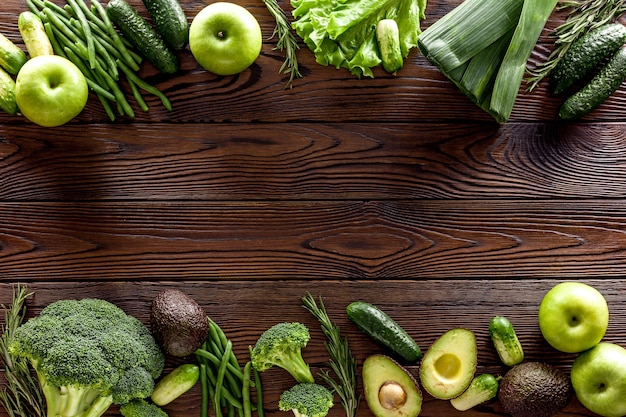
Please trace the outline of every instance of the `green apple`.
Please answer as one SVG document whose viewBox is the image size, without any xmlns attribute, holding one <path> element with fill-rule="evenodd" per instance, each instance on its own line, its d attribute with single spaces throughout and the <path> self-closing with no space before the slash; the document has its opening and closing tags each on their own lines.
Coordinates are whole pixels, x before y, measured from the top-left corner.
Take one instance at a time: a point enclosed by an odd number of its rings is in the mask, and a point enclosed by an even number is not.
<svg viewBox="0 0 626 417">
<path fill-rule="evenodd" d="M 591 411 L 603 417 L 618 417 L 626 415 L 626 349 L 613 343 L 603 342 L 582 353 L 574 360 L 571 370 L 571 379 L 573 388 L 581 404 Z"/>
<path fill-rule="evenodd" d="M 546 341 L 557 350 L 568 353 L 575 353 L 584 351 L 598 344 L 604 336 L 608 327 L 609 313 L 607 302 L 601 293 L 592 286 L 579 282 L 561 282 L 547 292 L 541 302 L 539 310 L 539 323 L 540 329 Z"/>
<path fill-rule="evenodd" d="M 17 75 L 15 88 L 17 105 L 24 116 L 35 124 L 46 127 L 52 127 L 59 126 L 68 122 L 79 114 L 84 108 L 87 102 L 89 90 L 85 77 L 76 65 L 67 59 L 56 55 L 40 55 L 29 60 L 25 63 Z"/>
<path fill-rule="evenodd" d="M 262 34 L 260 26 L 257 20 L 245 7 L 229 2 L 216 2 L 205 7 L 193 18 L 189 31 L 189 47 L 196 61 L 205 69 L 217 75 L 231 75 L 240 73 L 250 66 L 259 56 L 262 48 Z"/>
</svg>

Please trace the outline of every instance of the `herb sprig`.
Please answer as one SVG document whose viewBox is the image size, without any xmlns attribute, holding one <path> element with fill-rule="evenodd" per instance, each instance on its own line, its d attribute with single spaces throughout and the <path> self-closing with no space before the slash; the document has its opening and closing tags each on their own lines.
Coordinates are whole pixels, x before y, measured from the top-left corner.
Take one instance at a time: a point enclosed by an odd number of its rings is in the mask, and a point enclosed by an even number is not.
<svg viewBox="0 0 626 417">
<path fill-rule="evenodd" d="M 263 0 L 266 7 L 274 19 L 276 23 L 272 37 L 277 36 L 278 38 L 275 50 L 285 51 L 285 59 L 279 70 L 280 74 L 288 74 L 289 78 L 286 87 L 291 88 L 295 79 L 302 77 L 298 64 L 297 53 L 299 46 L 288 19 L 284 11 L 280 6 L 277 0 Z"/>
<path fill-rule="evenodd" d="M 11 306 L 0 305 L 4 312 L 4 322 L 0 339 L 0 357 L 4 366 L 6 385 L 0 392 L 0 403 L 10 417 L 28 416 L 33 417 L 44 417 L 45 413 L 43 406 L 44 402 L 40 387 L 30 370 L 28 360 L 21 358 L 14 358 L 9 351 L 9 345 L 17 328 L 24 322 L 26 311 L 24 306 L 26 299 L 33 293 L 28 293 L 27 287 L 18 284 L 13 291 L 13 297 Z"/>
<path fill-rule="evenodd" d="M 321 295 L 319 298 L 319 306 L 311 294 L 307 293 L 302 299 L 303 305 L 320 323 L 322 331 L 327 339 L 325 345 L 330 357 L 328 364 L 330 368 L 337 378 L 333 378 L 327 370 L 320 373 L 320 377 L 339 397 L 347 417 L 355 417 L 357 413 L 360 399 L 357 388 L 356 368 L 357 368 L 356 360 L 351 352 L 347 338 L 341 336 L 339 327 L 332 322 L 327 313 Z"/>
<path fill-rule="evenodd" d="M 624 0 L 562 0 L 555 10 L 568 10 L 567 18 L 564 23 L 557 27 L 552 35 L 555 39 L 553 49 L 544 62 L 540 63 L 536 67 L 527 69 L 530 75 L 527 79 L 527 90 L 532 91 L 556 66 L 572 44 L 583 34 L 595 28 L 612 21 L 626 12 L 626 5 Z"/>
</svg>

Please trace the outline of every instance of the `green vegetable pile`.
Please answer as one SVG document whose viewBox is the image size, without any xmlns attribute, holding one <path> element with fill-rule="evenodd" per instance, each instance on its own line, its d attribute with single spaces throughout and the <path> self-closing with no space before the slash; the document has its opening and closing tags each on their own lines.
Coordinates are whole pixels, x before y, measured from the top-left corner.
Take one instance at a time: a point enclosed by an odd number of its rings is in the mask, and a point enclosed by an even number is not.
<svg viewBox="0 0 626 417">
<path fill-rule="evenodd" d="M 399 31 L 399 41 L 401 54 L 405 59 L 412 48 L 417 47 L 417 40 L 420 33 L 420 19 L 423 19 L 426 4 L 425 0 L 375 0 L 364 2 L 357 0 L 350 0 L 339 2 L 332 0 L 291 0 L 295 20 L 292 25 L 296 32 L 313 52 L 318 63 L 325 66 L 329 65 L 346 69 L 359 78 L 363 76 L 374 77 L 372 68 L 382 64 L 382 59 L 377 42 L 376 27 L 379 21 L 386 19 L 392 19 L 396 21 Z"/>
</svg>

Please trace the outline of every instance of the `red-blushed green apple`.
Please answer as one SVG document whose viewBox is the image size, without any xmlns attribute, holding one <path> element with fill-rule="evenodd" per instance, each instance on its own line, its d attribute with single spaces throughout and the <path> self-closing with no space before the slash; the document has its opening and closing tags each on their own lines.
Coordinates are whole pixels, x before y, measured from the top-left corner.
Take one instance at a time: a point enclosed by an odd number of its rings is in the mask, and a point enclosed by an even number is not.
<svg viewBox="0 0 626 417">
<path fill-rule="evenodd" d="M 245 7 L 229 2 L 216 2 L 205 7 L 193 18 L 189 31 L 189 46 L 193 56 L 204 69 L 217 75 L 232 75 L 240 73 L 249 67 L 259 57 L 262 46 L 262 34 L 260 26 L 257 20 Z"/>
<path fill-rule="evenodd" d="M 581 404 L 591 411 L 603 417 L 620 417 L 626 415 L 626 349 L 614 343 L 602 342 L 580 354 L 573 362 L 570 375 L 573 387 L 577 397 Z"/>
<path fill-rule="evenodd" d="M 556 285 L 546 293 L 540 304 L 538 318 L 541 332 L 546 341 L 557 350 L 568 353 L 575 353 L 584 351 L 598 344 L 604 336 L 608 327 L 609 311 L 607 303 L 603 295 L 596 288 L 581 282 L 563 282 Z"/>
<path fill-rule="evenodd" d="M 16 101 L 21 113 L 29 120 L 36 124 L 46 127 L 56 127 L 68 122 L 79 114 L 84 108 L 87 102 L 89 90 L 85 77 L 76 65 L 64 57 L 53 55 L 42 55 L 29 59 L 19 71 L 16 80 Z"/>
</svg>

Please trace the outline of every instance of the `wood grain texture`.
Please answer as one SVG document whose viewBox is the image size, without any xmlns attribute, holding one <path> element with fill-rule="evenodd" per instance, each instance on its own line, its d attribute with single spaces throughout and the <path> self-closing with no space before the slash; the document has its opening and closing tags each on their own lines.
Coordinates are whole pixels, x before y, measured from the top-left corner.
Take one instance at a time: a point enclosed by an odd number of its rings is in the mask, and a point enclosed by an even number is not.
<svg viewBox="0 0 626 417">
<path fill-rule="evenodd" d="M 249 69 L 236 76 L 218 77 L 201 69 L 187 50 L 179 52 L 181 70 L 167 77 L 145 62 L 139 74 L 166 93 L 174 105 L 169 113 L 154 96 L 145 96 L 151 110 L 110 122 L 94 96 L 79 117 L 62 127 L 50 129 L 35 126 L 20 116 L 0 115 L 0 304 L 10 303 L 13 283 L 23 282 L 35 292 L 28 304 L 30 317 L 58 298 L 106 298 L 148 324 L 150 301 L 163 288 L 176 287 L 192 295 L 225 330 L 241 359 L 263 330 L 280 320 L 301 320 L 310 327 L 313 337 L 304 355 L 317 373 L 328 360 L 319 326 L 301 306 L 300 299 L 307 291 L 323 297 L 329 312 L 348 338 L 359 363 L 372 353 L 386 353 L 348 321 L 344 306 L 358 299 L 376 303 L 405 327 L 425 351 L 448 328 L 468 327 L 478 336 L 479 372 L 505 373 L 488 339 L 487 324 L 494 314 L 510 317 L 530 359 L 548 362 L 568 372 L 574 356 L 557 353 L 544 342 L 537 325 L 537 308 L 544 293 L 560 280 L 580 280 L 596 286 L 609 301 L 611 320 L 606 339 L 626 346 L 626 204 L 626 90 L 622 89 L 582 121 L 567 124 L 556 118 L 561 99 L 551 96 L 543 83 L 531 93 L 522 85 L 510 122 L 500 126 L 467 99 L 415 49 L 396 77 L 376 69 L 374 79 L 357 79 L 344 70 L 320 66 L 302 42 L 298 56 L 304 77 L 285 90 L 286 78 L 279 73 L 283 58 L 272 35 L 274 22 L 261 1 L 240 0 L 261 23 L 264 39 L 261 56 Z M 481 417 L 506 415 L 497 400 L 463 413 L 454 410 L 449 404 L 426 395 L 421 417 Z M 263 373 L 266 409 L 270 417 L 288 416 L 277 409 L 277 396 L 293 382 L 280 369 Z M 0 12 L 0 31 L 22 47 L 16 16 L 27 8 L 23 0 L 3 0 Z M 540 63 L 552 50 L 552 31 L 566 16 L 557 10 L 548 21 L 528 65 Z M 171 417 L 199 416 L 199 387 L 165 408 Z M 425 29 L 462 0 L 429 0 Z M 556 417 L 594 416 L 575 400 Z M 189 20 L 209 2 L 202 0 L 180 0 Z M 373 417 L 362 401 L 358 417 Z M 345 415 L 337 404 L 328 417 Z M 183 361 L 168 357 L 168 370 Z M 129 0 L 145 16 L 141 0 Z M 114 406 L 106 417 L 120 415 Z M 418 364 L 407 368 L 417 375 Z M 288 0 L 279 1 L 289 11 Z"/>
</svg>

